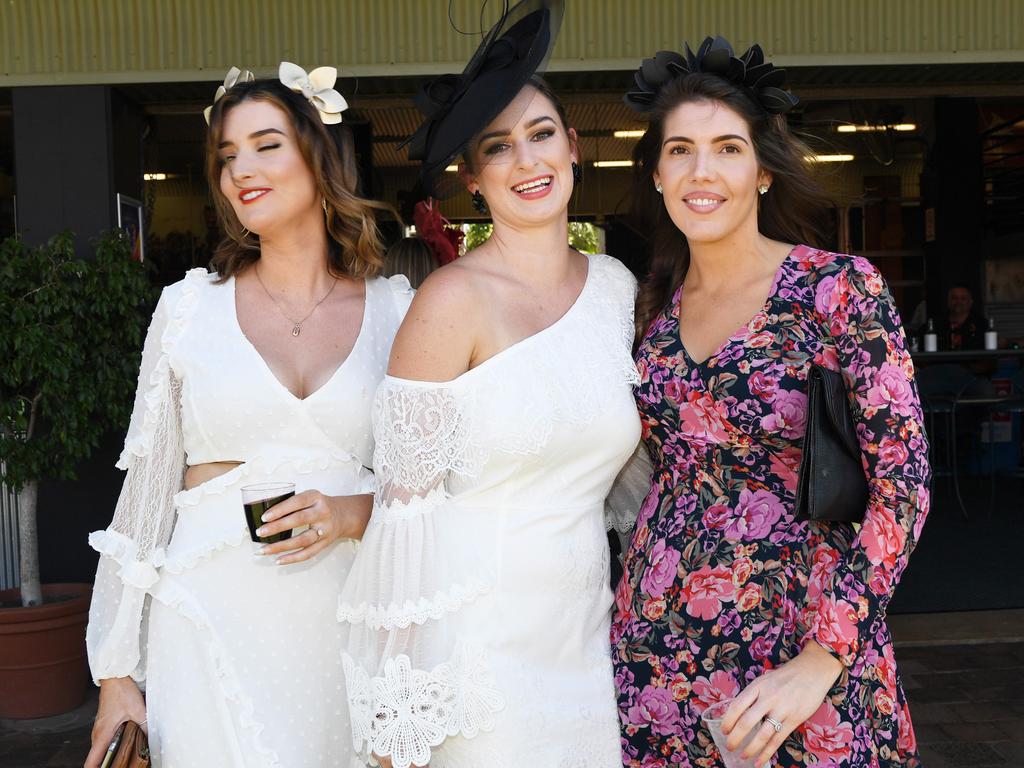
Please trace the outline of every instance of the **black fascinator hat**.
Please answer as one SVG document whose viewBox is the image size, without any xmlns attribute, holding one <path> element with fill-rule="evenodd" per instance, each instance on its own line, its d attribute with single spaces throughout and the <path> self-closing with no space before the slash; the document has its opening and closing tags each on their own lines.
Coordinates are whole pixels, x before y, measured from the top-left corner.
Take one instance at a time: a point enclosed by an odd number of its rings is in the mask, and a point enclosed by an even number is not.
<svg viewBox="0 0 1024 768">
<path fill-rule="evenodd" d="M 785 71 L 766 61 L 762 48 L 756 43 L 739 57 L 735 56 L 732 47 L 725 38 L 708 36 L 702 43 L 695 54 L 686 43 L 685 55 L 672 51 L 659 51 L 653 57 L 644 60 L 634 76 L 636 88 L 626 93 L 624 99 L 626 105 L 639 112 L 649 112 L 653 107 L 661 88 L 671 81 L 688 75 L 702 73 L 715 75 L 741 88 L 769 115 L 784 114 L 790 111 L 800 100 L 784 88 L 786 77 Z"/>
<path fill-rule="evenodd" d="M 523 0 L 504 12 L 498 21 L 487 33 L 461 75 L 443 75 L 428 82 L 414 97 L 415 105 L 425 117 L 424 122 L 401 146 L 409 145 L 409 159 L 421 161 L 420 180 L 428 193 L 439 197 L 436 181 L 440 173 L 462 153 L 470 139 L 481 131 L 511 103 L 533 75 L 544 68 L 554 45 L 564 12 L 564 0 Z"/>
</svg>

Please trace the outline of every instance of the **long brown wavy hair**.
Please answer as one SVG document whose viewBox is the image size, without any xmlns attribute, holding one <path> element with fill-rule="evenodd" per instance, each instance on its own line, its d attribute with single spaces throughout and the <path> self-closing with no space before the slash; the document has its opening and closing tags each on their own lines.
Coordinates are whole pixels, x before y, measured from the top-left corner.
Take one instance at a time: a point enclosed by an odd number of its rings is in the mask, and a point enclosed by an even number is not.
<svg viewBox="0 0 1024 768">
<path fill-rule="evenodd" d="M 762 235 L 778 241 L 820 246 L 824 238 L 824 215 L 830 201 L 813 176 L 807 158 L 812 153 L 805 144 L 790 132 L 784 115 L 767 115 L 745 91 L 714 74 L 698 73 L 680 77 L 666 84 L 659 93 L 649 117 L 648 129 L 635 148 L 631 216 L 638 232 L 651 232 L 651 257 L 648 275 L 640 286 L 636 307 L 637 345 L 641 341 L 654 318 L 670 300 L 684 279 L 689 265 L 690 252 L 686 238 L 671 219 L 661 196 L 655 189 L 653 178 L 660 157 L 666 117 L 681 105 L 694 102 L 714 102 L 724 105 L 741 116 L 748 125 L 759 167 L 772 175 L 770 190 L 759 200 L 758 229 Z"/>
<path fill-rule="evenodd" d="M 282 110 L 291 122 L 301 154 L 313 175 L 319 195 L 325 202 L 329 249 L 328 268 L 334 276 L 360 278 L 377 276 L 383 264 L 383 246 L 375 215 L 392 209 L 387 205 L 363 198 L 358 192 L 359 182 L 351 130 L 342 123 L 329 126 L 322 123 L 315 107 L 304 97 L 275 80 L 261 80 L 235 85 L 217 100 L 211 112 L 206 148 L 206 173 L 218 218 L 225 235 L 210 262 L 222 281 L 243 271 L 260 258 L 259 239 L 242 227 L 229 201 L 220 190 L 220 179 L 223 166 L 218 147 L 222 139 L 224 119 L 229 110 L 247 100 L 268 102 Z"/>
</svg>

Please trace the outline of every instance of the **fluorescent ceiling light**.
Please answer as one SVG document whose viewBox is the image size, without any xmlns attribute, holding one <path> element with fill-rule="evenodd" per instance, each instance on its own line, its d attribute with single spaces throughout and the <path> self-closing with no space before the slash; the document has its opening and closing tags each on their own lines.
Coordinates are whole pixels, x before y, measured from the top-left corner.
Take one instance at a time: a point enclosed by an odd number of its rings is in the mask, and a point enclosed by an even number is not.
<svg viewBox="0 0 1024 768">
<path fill-rule="evenodd" d="M 897 124 L 869 125 L 863 124 L 853 125 L 855 124 L 841 124 L 836 127 L 837 132 L 842 133 L 867 132 L 883 132 L 890 130 L 901 132 L 906 132 L 915 131 L 918 127 L 913 123 L 901 123 Z"/>
<path fill-rule="evenodd" d="M 144 177 L 143 177 L 145 181 L 162 181 L 168 179 L 168 174 L 161 172 L 157 172 L 155 173 L 144 173 Z"/>
<path fill-rule="evenodd" d="M 595 161 L 592 165 L 596 168 L 625 168 L 633 166 L 633 160 L 607 160 L 605 161 Z"/>
<path fill-rule="evenodd" d="M 846 162 L 853 161 L 856 157 L 852 154 L 819 154 L 808 156 L 806 159 L 811 162 Z"/>
<path fill-rule="evenodd" d="M 644 130 L 617 130 L 612 133 L 615 138 L 641 138 L 645 132 Z"/>
</svg>

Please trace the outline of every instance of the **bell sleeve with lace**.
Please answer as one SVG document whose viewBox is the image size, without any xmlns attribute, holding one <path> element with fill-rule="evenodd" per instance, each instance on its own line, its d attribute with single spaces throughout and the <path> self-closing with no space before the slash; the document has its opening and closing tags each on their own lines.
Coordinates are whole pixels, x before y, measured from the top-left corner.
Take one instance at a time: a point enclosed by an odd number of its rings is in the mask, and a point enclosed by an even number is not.
<svg viewBox="0 0 1024 768">
<path fill-rule="evenodd" d="M 90 534 L 89 543 L 100 555 L 87 628 L 87 653 L 94 680 L 130 676 L 140 683 L 145 679 L 145 632 L 147 591 L 156 583 L 163 550 L 169 540 L 174 519 L 173 497 L 182 487 L 185 460 L 180 419 L 180 383 L 174 376 L 168 360 L 170 327 L 176 322 L 170 306 L 174 303 L 165 290 L 156 309 L 145 341 L 134 408 L 125 444 L 116 467 L 127 471 L 110 527 Z"/>
<path fill-rule="evenodd" d="M 613 484 L 605 502 L 605 522 L 606 530 L 614 530 L 619 538 L 622 552 L 626 552 L 642 504 L 652 489 L 651 481 L 653 468 L 645 443 L 640 439 L 633 454 L 620 471 Z"/>
<path fill-rule="evenodd" d="M 463 501 L 458 489 L 479 475 L 486 455 L 474 437 L 475 407 L 472 393 L 453 385 L 406 381 L 387 376 L 376 394 L 374 416 L 376 493 L 373 512 L 355 564 L 346 581 L 337 616 L 348 628 L 347 648 L 343 655 L 354 745 L 366 758 L 389 756 L 394 768 L 429 764 L 432 749 L 457 733 L 470 738 L 493 727 L 495 713 L 503 707 L 503 699 L 489 670 L 485 650 L 460 637 L 459 627 L 474 621 L 474 601 L 494 586 L 498 550 L 496 517 Z"/>
</svg>

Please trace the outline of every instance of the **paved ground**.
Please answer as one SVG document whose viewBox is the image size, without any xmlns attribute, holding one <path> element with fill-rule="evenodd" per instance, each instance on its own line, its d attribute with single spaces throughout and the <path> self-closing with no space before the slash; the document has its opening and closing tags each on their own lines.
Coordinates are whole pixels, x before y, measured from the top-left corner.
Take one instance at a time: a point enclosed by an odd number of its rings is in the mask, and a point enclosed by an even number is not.
<svg viewBox="0 0 1024 768">
<path fill-rule="evenodd" d="M 909 698 L 925 768 L 1024 768 L 1024 611 L 994 611 L 953 614 L 893 617 L 891 623 L 897 642 L 897 657 Z M 70 714 L 39 721 L 0 721 L 0 765 L 4 768 L 80 768 L 88 747 L 91 718 L 96 706 L 95 694 L 82 708 Z M 220 768 L 216 766 L 193 766 L 189 768 Z"/>
</svg>

